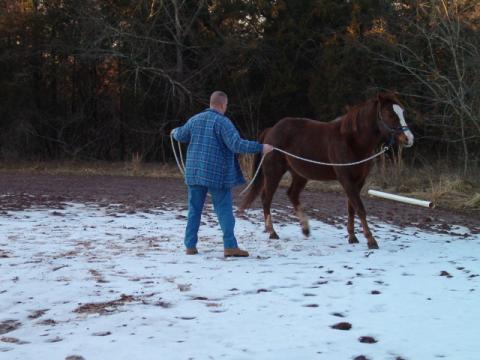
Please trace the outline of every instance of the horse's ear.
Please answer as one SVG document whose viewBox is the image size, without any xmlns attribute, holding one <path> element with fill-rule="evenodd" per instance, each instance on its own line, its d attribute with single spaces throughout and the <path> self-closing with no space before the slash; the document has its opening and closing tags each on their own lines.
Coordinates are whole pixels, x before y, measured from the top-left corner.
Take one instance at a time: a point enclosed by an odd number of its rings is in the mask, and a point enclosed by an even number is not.
<svg viewBox="0 0 480 360">
<path fill-rule="evenodd" d="M 377 101 L 381 103 L 379 104 L 383 104 L 388 102 L 400 104 L 400 102 L 398 98 L 398 94 L 394 91 L 389 91 L 391 92 L 379 92 L 377 95 Z"/>
<path fill-rule="evenodd" d="M 357 130 L 357 125 L 359 112 L 359 108 L 357 107 L 352 109 L 344 116 L 344 117 L 341 122 L 341 125 L 340 130 L 341 134 L 351 134 L 356 132 Z"/>
<path fill-rule="evenodd" d="M 388 101 L 388 95 L 386 93 L 380 92 L 377 95 L 377 101 L 380 103 L 384 103 L 387 99 Z"/>
</svg>

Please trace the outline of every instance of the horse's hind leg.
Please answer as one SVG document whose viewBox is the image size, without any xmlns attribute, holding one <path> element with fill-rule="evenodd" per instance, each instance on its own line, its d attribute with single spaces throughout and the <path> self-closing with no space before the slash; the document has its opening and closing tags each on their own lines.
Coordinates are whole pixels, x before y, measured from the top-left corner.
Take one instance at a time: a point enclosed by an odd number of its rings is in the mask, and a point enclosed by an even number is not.
<svg viewBox="0 0 480 360">
<path fill-rule="evenodd" d="M 347 200 L 348 216 L 348 222 L 347 226 L 349 239 L 348 239 L 350 244 L 359 243 L 354 231 L 354 222 L 355 210 L 350 200 Z"/>
<path fill-rule="evenodd" d="M 287 194 L 293 206 L 297 216 L 299 219 L 302 229 L 302 231 L 305 236 L 309 236 L 310 232 L 308 220 L 308 216 L 304 212 L 300 204 L 299 197 L 300 193 L 305 187 L 308 181 L 308 180 L 295 173 L 291 170 L 292 177 L 292 181 L 290 186 L 288 190 L 287 189 Z"/>
<path fill-rule="evenodd" d="M 280 239 L 274 228 L 270 210 L 273 196 L 286 169 L 284 164 L 284 160 L 279 156 L 274 156 L 278 154 L 271 154 L 268 162 L 265 158 L 263 171 L 264 175 L 264 184 L 261 197 L 264 212 L 265 224 L 265 229 L 270 235 L 270 239 Z"/>
</svg>

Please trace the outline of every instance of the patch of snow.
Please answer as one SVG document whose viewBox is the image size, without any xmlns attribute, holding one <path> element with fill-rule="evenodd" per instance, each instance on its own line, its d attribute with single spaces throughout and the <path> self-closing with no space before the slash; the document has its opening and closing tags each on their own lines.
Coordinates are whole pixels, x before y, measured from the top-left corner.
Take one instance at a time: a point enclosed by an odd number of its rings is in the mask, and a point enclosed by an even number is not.
<svg viewBox="0 0 480 360">
<path fill-rule="evenodd" d="M 26 211 L 10 211 L 0 218 L 0 359 L 64 359 L 70 355 L 80 355 L 86 359 L 293 359 L 351 359 L 361 354 L 371 359 L 424 359 L 441 358 L 471 360 L 478 358 L 479 350 L 476 328 L 480 320 L 478 288 L 480 237 L 476 235 L 458 237 L 377 223 L 373 230 L 381 248 L 370 252 L 357 224 L 359 244 L 348 245 L 345 229 L 310 220 L 312 237 L 305 239 L 296 221 L 275 225 L 281 240 L 269 240 L 263 229 L 263 217 L 259 211 L 248 211 L 248 219 L 237 219 L 236 233 L 241 247 L 249 251 L 251 256 L 245 259 L 223 258 L 221 234 L 210 206 L 202 219 L 198 256 L 184 255 L 183 239 L 186 211 L 175 210 L 174 203 L 170 211 L 152 209 L 151 213 L 124 214 L 111 207 L 69 203 L 64 210 L 33 209 Z M 351 330 L 338 330 L 330 327 L 340 322 L 352 324 Z M 21 323 L 16 329 L 6 332 L 9 319 Z M 372 336 L 377 342 L 370 344 L 358 341 L 361 336 Z M 454 230 L 461 235 L 469 230 L 458 225 Z"/>
</svg>

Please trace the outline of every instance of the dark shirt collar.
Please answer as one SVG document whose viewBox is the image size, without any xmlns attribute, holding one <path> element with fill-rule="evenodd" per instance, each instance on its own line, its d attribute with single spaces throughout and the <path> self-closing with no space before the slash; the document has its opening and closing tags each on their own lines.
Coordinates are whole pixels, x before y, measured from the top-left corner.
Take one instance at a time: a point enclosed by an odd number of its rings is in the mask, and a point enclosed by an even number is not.
<svg viewBox="0 0 480 360">
<path fill-rule="evenodd" d="M 208 108 L 203 111 L 209 111 L 214 112 L 222 116 L 226 116 L 217 110 L 213 108 Z"/>
</svg>

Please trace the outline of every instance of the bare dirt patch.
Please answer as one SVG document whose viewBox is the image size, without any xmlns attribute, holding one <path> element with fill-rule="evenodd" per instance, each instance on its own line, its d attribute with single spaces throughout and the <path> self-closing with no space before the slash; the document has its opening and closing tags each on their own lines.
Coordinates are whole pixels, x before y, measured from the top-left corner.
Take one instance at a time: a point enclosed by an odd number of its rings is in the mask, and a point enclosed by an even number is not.
<svg viewBox="0 0 480 360">
<path fill-rule="evenodd" d="M 36 310 L 34 311 L 29 315 L 28 316 L 29 319 L 36 319 L 44 315 L 49 309 L 42 309 L 40 310 Z"/>
<path fill-rule="evenodd" d="M 335 324 L 331 326 L 332 329 L 343 330 L 349 330 L 353 327 L 352 326 L 350 323 L 346 322 L 342 322 Z"/>
<path fill-rule="evenodd" d="M 124 305 L 126 303 L 137 301 L 138 299 L 133 296 L 129 295 L 122 294 L 119 299 L 106 302 L 92 303 L 83 304 L 73 311 L 82 314 L 95 314 L 93 313 L 102 314 L 106 314 L 111 313 L 117 311 L 119 307 Z"/>
<path fill-rule="evenodd" d="M 377 342 L 377 341 L 374 337 L 368 336 L 362 336 L 357 340 L 362 343 L 372 344 Z"/>
<path fill-rule="evenodd" d="M 68 356 L 64 359 L 67 360 L 86 360 L 81 356 L 75 355 L 71 355 L 69 356 Z"/>
<path fill-rule="evenodd" d="M 32 208 L 48 208 L 61 214 L 60 210 L 64 209 L 67 202 L 75 202 L 92 203 L 109 208 L 116 214 L 129 214 L 137 212 L 150 212 L 153 208 L 167 210 L 173 207 L 177 209 L 187 209 L 186 199 L 187 190 L 182 180 L 171 178 L 150 178 L 142 177 L 58 175 L 19 173 L 0 173 L 0 186 L 3 194 L 0 198 L 0 210 L 5 216 L 9 216 L 8 211 Z M 380 199 L 363 197 L 369 218 L 374 230 L 377 219 L 403 227 L 410 226 L 459 236 L 451 231 L 454 224 L 466 226 L 474 235 L 480 233 L 480 213 L 470 214 L 439 209 L 425 209 Z M 312 218 L 340 227 L 346 227 L 346 199 L 345 194 L 306 190 L 302 193 L 301 200 L 307 214 Z M 275 195 L 272 208 L 293 213 L 284 188 L 280 188 Z M 242 188 L 237 188 L 234 193 L 237 204 L 241 199 L 239 192 Z M 258 198 L 252 207 L 258 209 L 261 205 Z M 283 221 L 280 215 L 273 218 L 278 224 Z"/>
<path fill-rule="evenodd" d="M 5 334 L 15 330 L 21 326 L 21 322 L 20 322 L 16 320 L 6 320 L 2 322 L 0 322 L 0 335 L 3 334 Z"/>
</svg>

